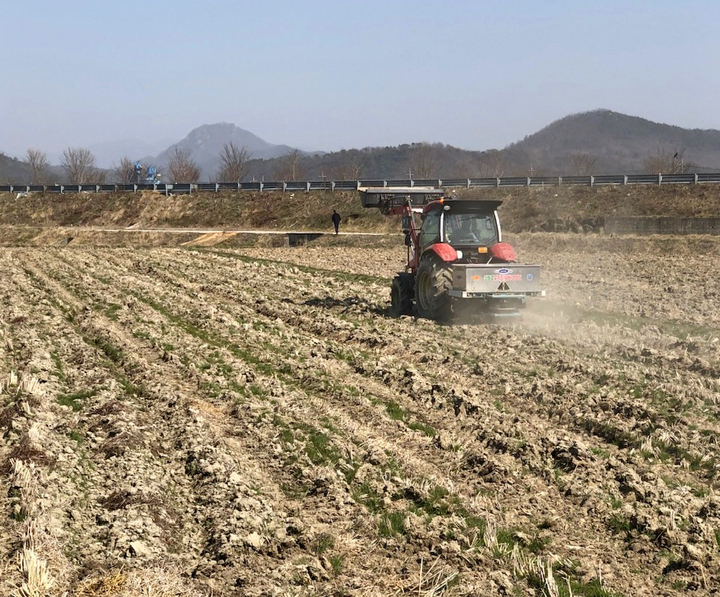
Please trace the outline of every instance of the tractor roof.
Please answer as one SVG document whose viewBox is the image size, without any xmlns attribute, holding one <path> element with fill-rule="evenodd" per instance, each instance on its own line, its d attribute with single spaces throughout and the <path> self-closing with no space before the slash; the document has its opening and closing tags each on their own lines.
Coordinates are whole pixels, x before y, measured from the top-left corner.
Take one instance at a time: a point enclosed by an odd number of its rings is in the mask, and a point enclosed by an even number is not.
<svg viewBox="0 0 720 597">
<path fill-rule="evenodd" d="M 409 199 L 414 202 L 424 203 L 442 197 L 445 192 L 441 189 L 437 189 L 433 187 L 362 187 L 358 189 L 361 196 L 363 207 L 399 206 Z"/>
<path fill-rule="evenodd" d="M 502 200 L 465 200 L 443 199 L 430 202 L 423 208 L 423 213 L 429 213 L 429 212 L 442 209 L 450 212 L 471 213 L 484 213 L 482 214 L 492 213 L 502 204 Z"/>
</svg>

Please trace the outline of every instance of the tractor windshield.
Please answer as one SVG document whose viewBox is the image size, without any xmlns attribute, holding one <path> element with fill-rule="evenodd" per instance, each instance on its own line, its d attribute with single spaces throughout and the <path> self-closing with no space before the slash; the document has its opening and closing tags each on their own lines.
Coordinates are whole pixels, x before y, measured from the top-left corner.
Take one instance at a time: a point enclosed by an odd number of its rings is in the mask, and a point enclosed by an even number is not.
<svg viewBox="0 0 720 597">
<path fill-rule="evenodd" d="M 498 234 L 496 220 L 493 213 L 474 213 L 450 213 L 444 215 L 444 240 L 454 246 L 488 246 L 498 241 Z"/>
</svg>

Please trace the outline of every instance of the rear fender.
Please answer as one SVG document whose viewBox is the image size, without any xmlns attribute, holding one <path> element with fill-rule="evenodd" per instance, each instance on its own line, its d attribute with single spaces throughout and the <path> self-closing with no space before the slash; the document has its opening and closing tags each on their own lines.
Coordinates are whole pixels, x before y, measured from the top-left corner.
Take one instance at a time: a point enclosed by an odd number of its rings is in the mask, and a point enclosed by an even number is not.
<svg viewBox="0 0 720 597">
<path fill-rule="evenodd" d="M 453 262 L 458 259 L 457 252 L 452 246 L 446 243 L 435 243 L 426 249 L 425 254 L 435 253 L 443 262 Z"/>
<path fill-rule="evenodd" d="M 515 252 L 512 246 L 504 242 L 499 242 L 490 247 L 491 256 L 496 260 L 502 262 L 511 263 L 515 262 L 516 258 Z"/>
</svg>

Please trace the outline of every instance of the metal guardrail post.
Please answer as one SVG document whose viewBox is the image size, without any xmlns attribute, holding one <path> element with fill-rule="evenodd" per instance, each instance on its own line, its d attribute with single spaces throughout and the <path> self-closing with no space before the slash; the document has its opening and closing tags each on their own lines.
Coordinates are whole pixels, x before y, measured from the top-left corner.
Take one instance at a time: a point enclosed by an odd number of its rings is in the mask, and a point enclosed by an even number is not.
<svg viewBox="0 0 720 597">
<path fill-rule="evenodd" d="M 496 179 L 496 187 L 500 187 L 500 184 L 501 180 L 498 176 Z"/>
<path fill-rule="evenodd" d="M 282 185 L 282 192 L 286 192 L 287 187 L 287 183 L 285 182 L 283 182 Z"/>
<path fill-rule="evenodd" d="M 471 180 L 469 177 L 467 180 L 467 187 L 468 189 L 471 188 Z"/>
<path fill-rule="evenodd" d="M 60 193 L 63 194 L 64 192 L 64 185 L 60 185 Z"/>
<path fill-rule="evenodd" d="M 658 185 L 661 185 L 662 183 L 662 175 L 660 172 L 658 175 Z"/>
<path fill-rule="evenodd" d="M 625 187 L 628 183 L 628 177 L 629 176 L 625 175 L 623 177 L 623 184 Z"/>
<path fill-rule="evenodd" d="M 594 176 L 590 175 L 589 180 L 589 186 L 594 186 Z"/>
<path fill-rule="evenodd" d="M 306 183 L 306 192 L 310 192 L 311 183 L 309 181 L 307 182 Z"/>
<path fill-rule="evenodd" d="M 527 181 L 526 186 L 531 186 L 531 177 L 527 177 Z"/>
<path fill-rule="evenodd" d="M 694 176 L 694 184 L 698 184 L 698 182 L 699 178 L 697 173 L 695 173 Z"/>
<path fill-rule="evenodd" d="M 558 177 L 558 182 L 557 184 L 559 187 L 562 186 L 562 177 Z"/>
<path fill-rule="evenodd" d="M 335 190 L 335 185 L 336 187 L 335 181 L 331 181 L 331 192 L 334 192 Z"/>
</svg>

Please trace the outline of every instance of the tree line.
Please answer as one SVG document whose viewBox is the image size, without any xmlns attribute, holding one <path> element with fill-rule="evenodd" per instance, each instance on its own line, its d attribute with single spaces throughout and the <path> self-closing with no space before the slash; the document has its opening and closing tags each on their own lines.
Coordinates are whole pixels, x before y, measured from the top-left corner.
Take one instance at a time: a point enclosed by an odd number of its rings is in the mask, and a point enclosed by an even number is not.
<svg viewBox="0 0 720 597">
<path fill-rule="evenodd" d="M 67 148 L 63 152 L 60 164 L 68 184 L 103 184 L 109 181 L 119 184 L 129 184 L 143 182 L 152 165 L 145 164 L 138 168 L 139 161 L 124 156 L 118 165 L 108 170 L 97 167 L 95 157 L 90 150 L 83 148 Z M 220 167 L 217 173 L 218 180 L 224 182 L 240 182 L 245 175 L 248 162 L 252 156 L 245 146 L 241 148 L 231 142 L 225 144 L 219 155 Z M 175 147 L 170 154 L 167 165 L 167 174 L 168 182 L 183 183 L 197 183 L 201 175 L 201 170 L 193 159 L 190 150 Z M 44 184 L 49 181 L 51 167 L 47 154 L 39 150 L 31 148 L 27 150 L 24 161 L 30 169 L 31 184 Z"/>
<path fill-rule="evenodd" d="M 317 178 L 332 180 L 356 180 L 363 176 L 382 176 L 381 172 L 390 169 L 397 172 L 395 176 L 419 179 L 432 179 L 441 176 L 472 177 L 539 176 L 547 174 L 539 165 L 519 163 L 517 157 L 507 150 L 494 150 L 479 152 L 462 150 L 441 144 L 419 143 L 391 148 L 367 148 L 363 150 L 347 150 L 319 156 L 311 156 L 295 150 L 273 160 L 253 160 L 249 150 L 230 142 L 225 144 L 218 156 L 219 166 L 214 180 L 220 182 L 240 182 L 248 177 L 251 167 L 264 177 L 278 181 L 293 181 Z M 136 161 L 124 156 L 118 165 L 110 169 L 97 168 L 94 155 L 86 148 L 67 148 L 62 153 L 61 166 L 68 184 L 102 184 L 106 182 L 125 184 L 145 182 L 150 165 L 146 163 L 139 172 Z M 189 150 L 175 146 L 170 153 L 165 171 L 160 174 L 158 181 L 178 183 L 197 183 L 201 176 L 201 170 Z M 644 172 L 668 174 L 694 172 L 697 166 L 684 158 L 685 149 L 669 150 L 661 148 L 644 158 Z M 32 185 L 49 183 L 51 166 L 45 153 L 35 149 L 28 149 L 24 161 L 29 168 Z M 568 175 L 597 175 L 597 158 L 590 153 L 578 151 L 568 154 Z"/>
</svg>

